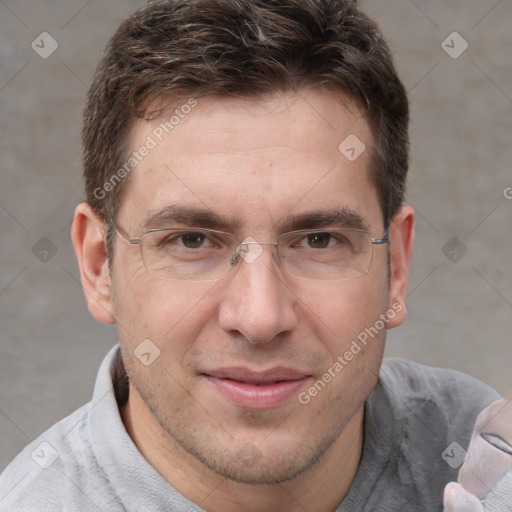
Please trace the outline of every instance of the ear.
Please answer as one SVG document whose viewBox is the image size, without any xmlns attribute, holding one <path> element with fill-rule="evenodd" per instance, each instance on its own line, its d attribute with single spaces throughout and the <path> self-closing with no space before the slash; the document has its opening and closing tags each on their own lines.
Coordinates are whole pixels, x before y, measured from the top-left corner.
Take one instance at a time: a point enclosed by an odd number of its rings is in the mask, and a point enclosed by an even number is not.
<svg viewBox="0 0 512 512">
<path fill-rule="evenodd" d="M 389 328 L 395 327 L 401 324 L 405 319 L 407 315 L 405 303 L 407 293 L 411 259 L 414 241 L 414 210 L 409 206 L 403 205 L 395 216 L 390 227 L 390 263 L 389 308 L 397 313 L 394 317 L 389 319 L 387 326 Z"/>
<path fill-rule="evenodd" d="M 88 203 L 82 203 L 76 207 L 71 233 L 72 240 L 80 271 L 81 281 L 90 312 L 94 318 L 100 322 L 110 324 L 116 321 L 113 315 L 111 301 L 112 295 L 105 240 L 105 227 L 103 222 Z"/>
</svg>

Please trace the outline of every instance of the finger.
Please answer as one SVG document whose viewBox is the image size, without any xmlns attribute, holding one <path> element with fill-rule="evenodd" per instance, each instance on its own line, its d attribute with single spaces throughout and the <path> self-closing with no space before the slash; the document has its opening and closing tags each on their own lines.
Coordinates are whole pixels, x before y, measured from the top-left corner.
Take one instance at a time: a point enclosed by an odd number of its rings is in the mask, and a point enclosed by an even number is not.
<svg viewBox="0 0 512 512">
<path fill-rule="evenodd" d="M 460 469 L 458 477 L 458 481 L 467 490 L 479 497 L 490 490 L 510 468 L 512 463 L 512 458 L 511 456 L 496 448 L 484 439 L 481 435 L 476 435 L 471 441 L 466 459 Z"/>
<path fill-rule="evenodd" d="M 475 433 L 481 433 L 485 432 L 499 434 L 504 440 L 510 444 L 512 444 L 512 400 L 509 398 L 503 398 L 494 402 L 480 413 L 477 418 L 475 426 Z"/>
<path fill-rule="evenodd" d="M 510 445 L 512 438 L 512 402 L 503 399 L 495 402 L 481 412 L 477 419 L 473 436 L 468 451 L 467 457 L 459 473 L 458 481 L 468 490 L 475 495 L 480 496 L 489 491 L 512 466 L 512 451 Z"/>
<path fill-rule="evenodd" d="M 452 482 L 445 487 L 444 496 L 444 512 L 484 512 L 484 508 L 478 499 L 467 491 L 459 484 Z"/>
<path fill-rule="evenodd" d="M 481 499 L 484 504 L 484 508 L 486 512 L 509 512 L 512 508 L 512 471 L 510 471 L 505 474 L 495 486 Z"/>
</svg>

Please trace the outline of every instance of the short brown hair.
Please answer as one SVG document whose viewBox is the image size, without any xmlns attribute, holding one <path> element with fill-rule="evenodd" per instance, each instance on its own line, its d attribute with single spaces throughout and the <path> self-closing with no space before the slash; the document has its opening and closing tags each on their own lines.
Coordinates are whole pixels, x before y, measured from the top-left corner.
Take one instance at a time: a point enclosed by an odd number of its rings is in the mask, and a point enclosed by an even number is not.
<svg viewBox="0 0 512 512">
<path fill-rule="evenodd" d="M 112 183 L 113 178 L 127 160 L 130 130 L 135 119 L 152 117 L 147 108 L 157 100 L 180 102 L 210 94 L 251 96 L 279 91 L 297 91 L 301 88 L 319 86 L 347 94 L 358 104 L 369 124 L 375 141 L 369 178 L 376 188 L 386 228 L 403 201 L 408 163 L 408 104 L 406 92 L 395 70 L 390 51 L 377 26 L 350 0 L 156 0 L 136 12 L 121 24 L 108 46 L 99 64 L 87 96 L 82 136 L 84 149 L 84 171 L 86 199 L 109 228 L 108 247 L 114 234 L 111 221 L 115 219 L 128 179 Z"/>
</svg>

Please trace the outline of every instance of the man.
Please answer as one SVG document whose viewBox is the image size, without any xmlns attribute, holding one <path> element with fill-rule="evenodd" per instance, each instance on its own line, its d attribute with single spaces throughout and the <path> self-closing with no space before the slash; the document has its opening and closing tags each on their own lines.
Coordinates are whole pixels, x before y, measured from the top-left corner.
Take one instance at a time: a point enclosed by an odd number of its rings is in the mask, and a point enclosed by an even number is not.
<svg viewBox="0 0 512 512">
<path fill-rule="evenodd" d="M 120 340 L 101 365 L 92 401 L 50 429 L 17 457 L 0 479 L 0 511 L 48 510 L 261 512 L 441 510 L 445 485 L 458 474 L 440 455 L 454 442 L 467 448 L 477 413 L 499 397 L 492 389 L 466 375 L 398 360 L 382 362 L 386 331 L 405 321 L 405 301 L 413 241 L 414 211 L 402 205 L 408 164 L 408 105 L 405 91 L 394 69 L 389 50 L 375 24 L 347 0 L 172 0 L 152 2 L 121 24 L 100 63 L 87 98 L 83 134 L 87 202 L 78 205 L 71 233 L 90 313 L 100 322 L 116 324 Z M 472 499 L 460 486 L 447 489 L 447 507 Z"/>
</svg>

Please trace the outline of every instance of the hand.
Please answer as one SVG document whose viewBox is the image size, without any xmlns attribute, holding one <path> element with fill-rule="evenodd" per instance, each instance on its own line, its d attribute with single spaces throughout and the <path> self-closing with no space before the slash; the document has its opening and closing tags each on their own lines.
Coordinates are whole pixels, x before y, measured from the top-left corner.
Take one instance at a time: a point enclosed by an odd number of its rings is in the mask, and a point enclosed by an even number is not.
<svg viewBox="0 0 512 512">
<path fill-rule="evenodd" d="M 444 494 L 444 512 L 512 512 L 512 401 L 502 399 L 495 402 L 481 412 L 477 418 L 471 441 L 465 461 L 459 472 L 458 483 L 451 483 L 446 486 Z"/>
</svg>

